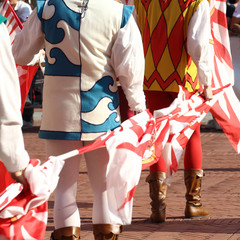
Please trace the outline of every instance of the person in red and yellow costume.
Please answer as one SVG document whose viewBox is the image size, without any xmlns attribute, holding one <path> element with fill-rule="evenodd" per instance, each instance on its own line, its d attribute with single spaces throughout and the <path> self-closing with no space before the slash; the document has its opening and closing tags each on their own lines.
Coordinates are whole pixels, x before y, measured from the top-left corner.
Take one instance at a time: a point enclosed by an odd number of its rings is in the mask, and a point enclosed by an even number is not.
<svg viewBox="0 0 240 240">
<path fill-rule="evenodd" d="M 212 99 L 212 91 L 211 86 L 213 62 L 213 54 L 210 49 L 211 39 L 209 3 L 205 0 L 134 0 L 136 10 L 138 18 L 138 24 L 141 31 L 143 41 L 145 58 L 145 68 L 144 87 L 148 109 L 152 112 L 158 109 L 168 107 L 177 96 L 179 89 L 179 85 L 184 86 L 190 93 L 202 87 L 202 93 L 207 101 Z M 199 126 L 194 133 L 186 146 L 184 160 L 184 177 L 186 188 L 186 200 L 185 217 L 189 218 L 209 215 L 209 211 L 202 206 L 200 193 L 203 174 L 202 165 L 202 152 Z M 152 211 L 151 218 L 152 222 L 164 222 L 166 218 L 166 202 L 167 186 L 164 180 L 166 177 L 167 168 L 164 159 L 161 157 L 157 163 L 150 167 L 150 173 L 146 180 L 149 184 Z"/>
</svg>

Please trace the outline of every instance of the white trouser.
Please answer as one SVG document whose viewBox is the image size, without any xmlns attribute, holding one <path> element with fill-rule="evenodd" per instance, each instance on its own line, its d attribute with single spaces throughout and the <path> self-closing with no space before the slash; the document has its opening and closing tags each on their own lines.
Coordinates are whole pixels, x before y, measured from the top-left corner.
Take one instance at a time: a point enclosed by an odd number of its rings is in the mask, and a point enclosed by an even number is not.
<svg viewBox="0 0 240 240">
<path fill-rule="evenodd" d="M 81 154 L 66 160 L 63 168 L 60 174 L 59 182 L 54 194 L 55 201 L 54 206 L 54 217 L 55 229 L 70 226 L 79 226 L 81 225 L 79 212 L 76 200 L 77 187 L 77 183 L 79 175 L 79 167 L 81 158 Z M 93 209 L 93 224 L 105 223 L 110 224 L 119 224 L 114 222 L 112 222 L 109 216 L 106 189 L 106 170 L 108 162 L 108 153 L 105 147 L 86 153 L 85 156 L 89 179 L 94 194 Z M 87 142 L 63 140 L 46 140 L 46 151 L 47 157 L 52 156 L 57 156 L 68 152 L 78 148 L 79 148 L 92 142 Z"/>
</svg>

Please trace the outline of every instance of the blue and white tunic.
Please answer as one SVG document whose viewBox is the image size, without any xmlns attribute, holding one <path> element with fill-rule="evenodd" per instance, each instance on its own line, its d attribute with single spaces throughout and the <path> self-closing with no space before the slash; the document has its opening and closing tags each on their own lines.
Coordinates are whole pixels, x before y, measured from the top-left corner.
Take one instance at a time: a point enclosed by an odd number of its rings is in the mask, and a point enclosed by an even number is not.
<svg viewBox="0 0 240 240">
<path fill-rule="evenodd" d="M 37 0 L 37 12 L 35 9 L 27 22 L 26 22 L 22 31 L 16 38 L 13 48 L 13 52 L 16 62 L 20 64 L 27 64 L 35 54 L 43 47 L 46 53 L 46 60 L 43 95 L 43 110 L 41 126 L 39 134 L 40 138 L 49 139 L 72 140 L 93 140 L 109 130 L 113 130 L 120 125 L 119 108 L 119 101 L 117 87 L 117 79 L 118 79 L 126 95 L 131 110 L 140 111 L 145 110 L 145 97 L 142 89 L 144 68 L 144 60 L 141 36 L 132 15 L 133 7 L 124 5 L 112 0 L 78 0 Z"/>
</svg>

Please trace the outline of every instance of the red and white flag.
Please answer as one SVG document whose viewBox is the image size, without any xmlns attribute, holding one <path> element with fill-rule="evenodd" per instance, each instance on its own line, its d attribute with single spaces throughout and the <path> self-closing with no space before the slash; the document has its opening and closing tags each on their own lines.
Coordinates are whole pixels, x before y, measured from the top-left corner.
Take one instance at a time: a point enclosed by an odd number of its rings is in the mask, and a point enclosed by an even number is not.
<svg viewBox="0 0 240 240">
<path fill-rule="evenodd" d="M 190 97 L 186 96 L 184 91 L 180 91 L 179 97 L 176 100 L 169 108 L 156 111 L 154 117 L 147 110 L 122 123 L 120 127 L 98 139 L 92 144 L 57 157 L 57 161 L 105 146 L 109 152 L 109 163 L 106 178 L 110 209 L 117 222 L 121 222 L 128 225 L 131 221 L 132 211 L 132 202 L 134 193 L 140 178 L 141 170 L 156 162 L 158 158 L 161 154 L 172 154 L 166 158 L 169 169 L 170 175 L 174 173 L 177 169 L 179 160 L 185 146 L 195 128 L 206 114 L 210 110 L 226 134 L 229 138 L 235 149 L 239 152 L 238 147 L 240 131 L 236 131 L 235 125 L 239 130 L 239 114 L 237 113 L 239 102 L 234 100 L 234 93 L 229 85 L 229 77 L 231 78 L 232 69 L 230 52 L 227 44 L 228 40 L 227 36 L 223 34 L 226 30 L 225 23 L 226 18 L 225 12 L 221 10 L 225 2 L 215 1 L 220 5 L 215 4 L 216 8 L 211 18 L 213 38 L 215 43 L 214 48 L 215 54 L 214 89 L 219 91 L 211 102 L 206 102 L 199 96 L 192 94 Z M 20 219 L 24 220 L 25 208 L 20 207 Z M 22 232 L 27 236 L 32 234 L 23 227 Z M 8 229 L 10 236 L 12 233 L 12 223 Z M 2 212 L 4 216 L 8 216 L 9 211 Z M 38 193 L 47 192 L 43 189 L 39 189 Z M 44 222 L 43 218 L 39 217 L 37 218 Z M 33 214 L 30 209 L 27 213 Z M 9 200 L 14 196 L 9 195 Z M 41 212 L 44 216 L 45 209 Z M 9 206 L 4 205 L 4 209 Z M 37 237 L 32 239 L 42 239 Z M 162 146 L 157 148 L 154 146 Z"/>
<path fill-rule="evenodd" d="M 177 170 L 179 161 L 182 154 L 187 143 L 195 129 L 206 115 L 209 110 L 218 122 L 221 127 L 236 151 L 240 153 L 240 104 L 232 88 L 233 82 L 233 69 L 230 48 L 226 17 L 226 1 L 215 1 L 217 0 L 211 2 L 211 23 L 212 37 L 214 42 L 213 47 L 214 55 L 213 90 L 214 96 L 213 100 L 206 102 L 201 96 L 194 94 L 187 94 L 184 90 L 180 91 L 179 95 L 175 102 L 168 108 L 159 110 L 154 113 L 155 120 L 169 116 L 168 124 L 164 125 L 169 127 L 165 132 L 169 132 L 163 136 L 168 138 L 167 143 L 162 142 L 163 151 L 159 151 L 167 162 L 168 169 L 170 177 Z M 131 190 L 133 193 L 135 189 L 130 189 L 129 190 L 129 196 L 131 196 Z"/>
<path fill-rule="evenodd" d="M 169 137 L 167 142 L 164 146 L 164 148 L 162 152 L 162 156 L 166 162 L 168 173 L 169 178 L 166 180 L 170 183 L 171 176 L 177 171 L 180 159 L 189 140 L 193 133 L 200 124 L 203 119 L 212 107 L 224 94 L 224 90 L 231 86 L 229 84 L 225 86 L 213 91 L 213 99 L 210 101 L 205 101 L 203 97 L 200 96 L 198 92 L 194 93 L 189 93 L 187 90 L 180 86 L 179 87 L 180 90 L 178 96 L 168 108 L 166 108 L 154 111 L 154 117 L 157 119 L 162 116 L 169 116 Z"/>
<path fill-rule="evenodd" d="M 21 183 L 13 183 L 6 188 L 0 195 L 0 240 L 43 240 L 45 234 L 48 215 L 48 206 L 47 202 L 50 195 L 54 190 L 58 182 L 60 172 L 64 164 L 63 160 L 50 157 L 44 164 L 40 165 L 40 161 L 36 159 L 31 159 L 29 164 L 26 169 L 25 174 L 26 179 L 29 184 L 30 189 L 24 192 Z"/>
<path fill-rule="evenodd" d="M 2 234 L 8 239 L 36 239 L 41 240 L 46 228 L 47 205 L 47 200 L 49 196 L 55 188 L 58 180 L 58 175 L 63 165 L 63 160 L 70 158 L 74 156 L 106 146 L 109 153 L 109 161 L 106 178 L 106 185 L 109 202 L 110 213 L 117 222 L 124 224 L 131 224 L 133 196 L 140 178 L 141 170 L 156 162 L 168 138 L 169 120 L 167 115 L 155 120 L 150 112 L 147 110 L 123 122 L 121 126 L 113 131 L 107 133 L 91 144 L 56 157 L 52 157 L 45 163 L 41 166 L 39 160 L 32 160 L 28 166 L 25 174 L 27 181 L 30 185 L 31 192 L 27 194 L 22 193 L 21 185 L 15 183 L 6 189 L 0 197 L 0 239 Z M 41 227 L 41 231 L 33 226 L 39 222 Z M 17 233 L 18 238 L 12 238 L 10 237 Z"/>
<path fill-rule="evenodd" d="M 21 91 L 21 104 L 22 102 L 21 108 L 21 112 L 23 112 L 24 105 L 31 85 L 33 79 L 39 67 L 35 66 L 27 66 L 29 65 L 24 66 L 20 65 L 16 65 L 18 73 Z M 10 4 L 8 0 L 5 0 L 0 6 L 0 14 L 5 17 L 7 18 L 7 27 L 9 34 L 11 42 L 11 44 L 13 44 L 16 34 L 20 32 L 23 27 L 22 23 L 21 22 L 13 9 Z"/>
<path fill-rule="evenodd" d="M 115 222 L 118 222 L 124 225 L 131 223 L 132 217 L 133 196 L 139 181 L 142 169 L 146 168 L 156 162 L 161 153 L 161 151 L 167 141 L 169 132 L 169 121 L 168 117 L 159 118 L 156 122 L 148 110 L 141 113 L 124 122 L 119 129 L 115 132 L 115 136 L 108 139 L 105 144 L 109 154 L 109 163 L 107 168 L 106 185 L 106 191 L 108 195 L 108 205 L 110 209 L 110 213 Z"/>
<path fill-rule="evenodd" d="M 109 154 L 109 161 L 107 169 L 106 182 L 106 190 L 109 200 L 108 205 L 110 209 L 111 218 L 116 222 L 123 224 L 131 224 L 133 196 L 139 181 L 142 169 L 144 169 L 155 163 L 160 156 L 163 148 L 168 138 L 169 132 L 169 120 L 168 116 L 164 116 L 157 119 L 154 119 L 151 113 L 148 110 L 136 115 L 122 123 L 121 126 L 99 138 L 95 142 L 91 144 L 56 157 L 59 159 L 66 159 L 76 155 L 84 153 L 99 148 L 106 146 Z"/>
<path fill-rule="evenodd" d="M 226 15 L 226 0 L 214 0 L 210 1 L 211 5 L 211 28 L 213 40 L 214 61 L 213 88 L 217 89 L 221 87 L 230 83 L 232 86 L 224 89 L 224 93 L 222 97 L 213 105 L 210 111 L 221 127 L 235 150 L 240 154 L 240 103 L 233 90 L 234 78 L 234 73 L 233 69 L 231 53 L 230 48 L 230 43 Z"/>
<path fill-rule="evenodd" d="M 5 1 L 1 3 L 0 8 L 0 14 L 5 17 L 7 18 L 7 27 L 9 34 L 11 42 L 11 44 L 13 44 L 16 34 L 20 32 L 23 27 L 22 23 L 21 22 L 17 16 L 15 12 L 11 6 L 8 0 L 5 0 Z"/>
</svg>

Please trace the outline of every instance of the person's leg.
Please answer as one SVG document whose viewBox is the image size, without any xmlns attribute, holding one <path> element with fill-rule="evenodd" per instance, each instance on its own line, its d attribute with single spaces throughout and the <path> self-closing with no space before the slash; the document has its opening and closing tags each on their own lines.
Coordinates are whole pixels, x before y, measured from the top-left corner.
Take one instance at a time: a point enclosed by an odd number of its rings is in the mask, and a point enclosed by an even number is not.
<svg viewBox="0 0 240 240">
<path fill-rule="evenodd" d="M 87 153 L 86 152 L 85 156 L 88 172 L 89 179 L 93 190 L 94 195 L 93 208 L 93 214 L 92 218 L 93 224 L 93 232 L 95 240 L 110 239 L 117 239 L 117 237 L 120 233 L 122 231 L 122 227 L 120 223 L 116 222 L 108 208 L 109 202 L 106 186 L 106 175 L 107 165 L 109 161 L 109 156 L 106 148 L 101 148 Z"/>
<path fill-rule="evenodd" d="M 201 183 L 203 175 L 202 164 L 202 151 L 201 142 L 200 129 L 200 125 L 194 132 L 186 146 L 184 160 L 184 177 L 186 189 L 186 200 L 185 217 L 189 218 L 193 217 L 204 216 L 209 215 L 209 211 L 202 206 L 200 190 L 201 190 Z"/>
<path fill-rule="evenodd" d="M 150 173 L 146 179 L 149 184 L 149 193 L 151 200 L 151 210 L 152 212 L 150 217 L 151 221 L 157 223 L 165 221 L 166 217 L 166 202 L 167 186 L 164 181 L 166 177 L 167 167 L 165 160 L 161 156 L 157 163 L 153 164 L 150 168 Z M 176 97 L 178 93 L 173 93 L 154 91 L 145 91 L 147 106 L 151 113 L 152 113 L 156 110 L 168 107 L 173 101 Z"/>
<path fill-rule="evenodd" d="M 79 174 L 79 168 L 80 160 L 81 156 L 75 156 L 70 159 L 66 160 L 62 170 L 61 171 L 59 181 L 54 193 L 54 220 L 55 230 L 52 234 L 51 239 L 54 240 L 62 239 L 63 236 L 68 237 L 72 236 L 72 239 L 80 239 L 80 216 L 76 200 L 77 185 Z M 46 141 L 46 152 L 47 156 L 57 156 L 70 151 L 77 148 L 81 147 L 82 143 L 83 142 L 77 141 L 47 140 Z"/>
<path fill-rule="evenodd" d="M 164 108 L 171 106 L 170 105 L 176 97 L 177 95 L 177 93 L 173 93 L 156 91 L 145 91 L 146 100 L 147 104 L 147 107 L 152 114 L 155 110 L 156 110 Z M 155 165 L 150 166 L 150 173 L 157 172 L 167 172 L 167 167 L 165 162 L 163 158 L 161 156 L 159 160 Z"/>
<path fill-rule="evenodd" d="M 202 150 L 200 132 L 200 125 L 199 125 L 192 135 L 186 146 L 185 150 L 184 161 L 184 169 L 202 169 Z"/>
</svg>

